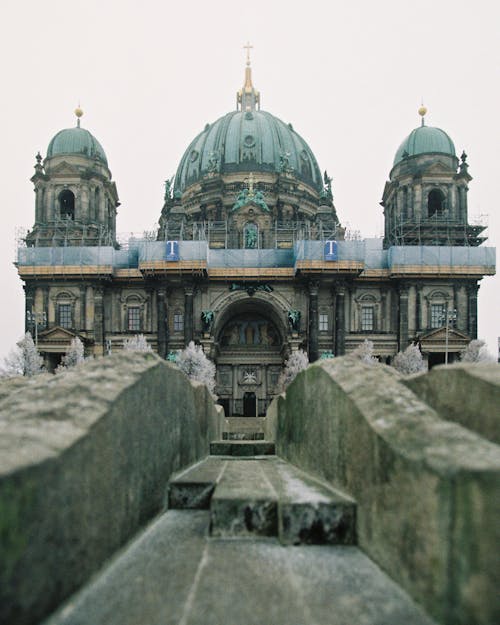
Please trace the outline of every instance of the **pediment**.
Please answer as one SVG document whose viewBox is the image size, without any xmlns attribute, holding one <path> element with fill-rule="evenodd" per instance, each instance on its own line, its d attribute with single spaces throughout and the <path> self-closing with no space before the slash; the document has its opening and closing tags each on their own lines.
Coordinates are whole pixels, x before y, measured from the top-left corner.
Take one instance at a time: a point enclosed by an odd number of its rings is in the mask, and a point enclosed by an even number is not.
<svg viewBox="0 0 500 625">
<path fill-rule="evenodd" d="M 456 172 L 452 169 L 440 161 L 436 161 L 424 169 L 422 170 L 422 174 L 427 175 L 454 175 Z"/>
<path fill-rule="evenodd" d="M 80 170 L 76 167 L 66 161 L 64 161 L 55 166 L 51 171 L 51 176 L 80 176 Z"/>
<path fill-rule="evenodd" d="M 442 327 L 430 331 L 419 338 L 422 343 L 442 343 L 446 341 L 446 327 Z M 449 328 L 448 333 L 448 343 L 463 343 L 468 344 L 471 340 L 469 336 L 454 328 Z"/>
<path fill-rule="evenodd" d="M 63 328 L 59 326 L 54 327 L 39 333 L 38 335 L 39 341 L 49 342 L 66 343 L 70 343 L 77 335 L 77 334 L 67 329 Z"/>
</svg>

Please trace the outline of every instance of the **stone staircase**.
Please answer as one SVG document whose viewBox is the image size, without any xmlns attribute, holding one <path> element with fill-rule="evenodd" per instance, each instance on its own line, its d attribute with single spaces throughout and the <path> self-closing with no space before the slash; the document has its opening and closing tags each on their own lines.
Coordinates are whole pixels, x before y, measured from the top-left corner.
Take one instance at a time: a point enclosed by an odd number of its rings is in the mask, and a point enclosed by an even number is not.
<svg viewBox="0 0 500 625">
<path fill-rule="evenodd" d="M 216 537 L 242 537 L 277 536 L 281 544 L 355 544 L 355 501 L 273 455 L 274 444 L 268 442 L 232 441 L 212 444 L 212 455 L 205 460 L 173 477 L 169 484 L 168 497 L 168 509 L 210 509 L 210 535 Z"/>
<path fill-rule="evenodd" d="M 356 505 L 352 499 L 274 455 L 274 442 L 252 439 L 254 432 L 247 432 L 251 439 L 240 438 L 212 442 L 209 457 L 171 477 L 167 494 L 167 512 L 161 515 L 104 567 L 102 571 L 46 621 L 43 625 L 157 625 L 253 625 L 257 623 L 277 625 L 399 625 L 436 625 L 410 598 L 356 547 Z"/>
</svg>

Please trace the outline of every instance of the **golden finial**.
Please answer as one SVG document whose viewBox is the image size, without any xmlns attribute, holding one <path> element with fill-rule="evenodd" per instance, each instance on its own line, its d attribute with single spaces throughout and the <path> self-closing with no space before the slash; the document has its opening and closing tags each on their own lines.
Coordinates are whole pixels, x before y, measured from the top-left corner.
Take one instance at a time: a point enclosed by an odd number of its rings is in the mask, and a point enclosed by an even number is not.
<svg viewBox="0 0 500 625">
<path fill-rule="evenodd" d="M 83 115 L 84 113 L 82 109 L 81 110 L 80 105 L 78 105 L 76 109 L 75 108 L 74 113 L 77 118 L 77 126 L 80 127 L 80 119 Z"/>
<path fill-rule="evenodd" d="M 422 103 L 418 110 L 418 114 L 422 117 L 422 126 L 426 125 L 425 124 L 424 118 L 427 113 L 427 111 L 428 109 L 424 106 L 423 101 Z"/>
</svg>

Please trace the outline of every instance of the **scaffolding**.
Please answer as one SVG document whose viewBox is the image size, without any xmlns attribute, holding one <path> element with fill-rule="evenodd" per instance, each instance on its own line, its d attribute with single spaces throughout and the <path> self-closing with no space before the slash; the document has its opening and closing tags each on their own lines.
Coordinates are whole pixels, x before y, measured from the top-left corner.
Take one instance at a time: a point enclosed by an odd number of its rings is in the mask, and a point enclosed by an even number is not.
<svg viewBox="0 0 500 625">
<path fill-rule="evenodd" d="M 451 246 L 455 245 L 464 246 L 478 246 L 486 240 L 487 236 L 479 236 L 488 228 L 487 215 L 478 216 L 468 222 L 448 218 L 442 214 L 436 214 L 432 217 L 422 220 L 409 218 L 401 216 L 391 227 L 388 234 L 389 243 L 398 246 L 417 246 L 422 245 Z"/>
</svg>

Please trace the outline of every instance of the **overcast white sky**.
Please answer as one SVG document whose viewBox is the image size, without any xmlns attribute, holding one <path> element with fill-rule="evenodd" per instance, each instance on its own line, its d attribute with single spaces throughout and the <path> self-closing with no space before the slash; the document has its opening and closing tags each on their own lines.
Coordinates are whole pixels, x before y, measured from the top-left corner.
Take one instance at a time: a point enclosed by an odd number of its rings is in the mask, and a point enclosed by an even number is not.
<svg viewBox="0 0 500 625">
<path fill-rule="evenodd" d="M 73 111 L 79 100 L 85 112 L 82 123 L 103 144 L 121 199 L 117 225 L 118 232 L 139 232 L 156 224 L 162 207 L 164 179 L 173 175 L 186 146 L 206 124 L 235 108 L 235 92 L 243 83 L 245 42 L 251 41 L 254 84 L 262 93 L 262 108 L 293 124 L 314 151 L 321 169 L 333 176 L 334 199 L 340 220 L 368 237 L 383 233 L 383 215 L 379 203 L 395 152 L 406 135 L 419 124 L 417 112 L 422 96 L 429 111 L 426 122 L 448 131 L 459 154 L 466 149 L 470 166 L 469 215 L 489 214 L 489 245 L 500 245 L 500 212 L 498 208 L 500 125 L 500 4 L 491 0 L 439 0 L 319 1 L 272 0 L 192 2 L 89 0 L 81 4 L 60 0 L 8 2 L 3 4 L 0 28 L 1 110 L 1 198 L 0 291 L 4 297 L 0 327 L 0 358 L 12 347 L 25 328 L 22 284 L 13 265 L 16 226 L 32 227 L 34 216 L 34 195 L 30 181 L 37 150 L 45 156 L 48 143 L 57 130 L 74 125 Z M 484 278 L 479 295 L 479 333 L 494 354 L 500 329 L 500 278 Z"/>
</svg>

